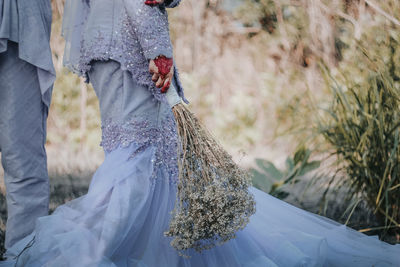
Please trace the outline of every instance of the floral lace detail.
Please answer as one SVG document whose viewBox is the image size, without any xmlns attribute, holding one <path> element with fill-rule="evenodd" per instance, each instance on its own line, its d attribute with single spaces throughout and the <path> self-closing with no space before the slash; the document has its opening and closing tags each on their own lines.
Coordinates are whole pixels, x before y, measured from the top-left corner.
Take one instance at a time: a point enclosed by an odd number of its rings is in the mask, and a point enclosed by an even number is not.
<svg viewBox="0 0 400 267">
<path fill-rule="evenodd" d="M 126 12 L 121 19 L 120 30 L 114 32 L 110 42 L 110 38 L 106 38 L 99 30 L 97 36 L 88 41 L 89 40 L 82 40 L 81 49 L 81 55 L 80 62 L 78 66 L 79 74 L 83 76 L 88 80 L 87 74 L 91 68 L 91 62 L 96 60 L 105 61 L 111 59 L 120 63 L 122 69 L 130 71 L 137 82 L 141 85 L 147 87 L 157 100 L 166 102 L 165 97 L 155 85 L 152 81 L 150 73 L 148 71 L 148 61 L 146 58 L 138 40 L 134 32 L 134 28 L 128 18 Z"/>
<path fill-rule="evenodd" d="M 153 59 L 160 55 L 163 55 L 171 59 L 173 55 L 172 45 L 170 39 L 169 30 L 168 15 L 164 7 L 155 7 L 141 6 L 142 2 L 139 4 L 136 2 L 130 2 L 133 6 L 126 6 L 127 19 L 131 24 L 127 26 L 129 30 L 133 31 L 140 44 L 144 54 L 147 59 Z M 127 10 L 129 8 L 134 10 Z"/>
<path fill-rule="evenodd" d="M 149 17 L 147 23 L 141 23 L 148 26 L 135 27 L 125 10 L 117 26 L 117 30 L 112 33 L 112 36 L 107 36 L 104 32 L 98 31 L 97 36 L 88 40 L 82 39 L 81 46 L 80 60 L 76 70 L 79 75 L 83 76 L 89 81 L 87 74 L 91 68 L 91 62 L 96 60 L 105 61 L 111 59 L 120 63 L 122 69 L 130 71 L 138 84 L 146 87 L 153 95 L 157 100 L 166 102 L 165 94 L 161 93 L 159 88 L 157 88 L 151 78 L 148 68 L 149 62 L 147 58 L 154 58 L 160 55 L 164 55 L 168 57 L 172 57 L 172 46 L 170 42 L 168 29 L 168 20 L 161 20 L 163 24 L 153 24 L 159 21 Z M 178 71 L 175 66 L 175 80 L 177 84 L 178 95 L 180 96 L 187 102 L 183 95 L 183 89 L 179 79 Z M 165 38 L 151 38 L 146 36 L 159 36 L 163 32 Z M 142 12 L 140 8 L 137 12 Z M 138 17 L 146 17 L 142 15 Z"/>
<path fill-rule="evenodd" d="M 178 151 L 178 139 L 175 122 L 172 114 L 162 121 L 159 127 L 156 127 L 146 120 L 134 120 L 121 124 L 115 123 L 111 120 L 108 120 L 105 125 L 102 126 L 102 140 L 101 145 L 106 152 L 110 152 L 120 147 L 127 147 L 131 144 L 134 143 L 138 144 L 138 149 L 132 152 L 131 159 L 152 146 L 156 148 L 155 156 L 153 160 L 154 166 L 153 174 L 152 178 L 155 179 L 156 175 L 155 171 L 161 167 L 167 170 L 170 182 L 176 184 L 178 179 L 179 172 L 177 159 Z"/>
<path fill-rule="evenodd" d="M 149 7 L 141 0 L 120 0 L 106 1 L 84 0 L 82 4 L 72 5 L 72 1 L 68 1 L 63 20 L 63 33 L 66 43 L 64 58 L 64 64 L 72 71 L 85 78 L 89 82 L 88 75 L 92 61 L 100 61 L 115 60 L 121 64 L 121 69 L 130 71 L 134 79 L 141 85 L 147 88 L 154 96 L 156 100 L 164 101 L 165 97 L 155 85 L 148 70 L 149 60 L 161 55 L 168 57 L 173 57 L 173 50 L 169 32 L 168 14 L 165 7 L 173 7 L 179 4 L 180 0 L 169 1 L 167 5 L 161 5 L 157 7 Z M 187 104 L 188 102 L 184 97 L 183 90 L 176 67 L 174 78 L 178 94 Z M 80 3 L 79 0 L 73 3 Z"/>
</svg>

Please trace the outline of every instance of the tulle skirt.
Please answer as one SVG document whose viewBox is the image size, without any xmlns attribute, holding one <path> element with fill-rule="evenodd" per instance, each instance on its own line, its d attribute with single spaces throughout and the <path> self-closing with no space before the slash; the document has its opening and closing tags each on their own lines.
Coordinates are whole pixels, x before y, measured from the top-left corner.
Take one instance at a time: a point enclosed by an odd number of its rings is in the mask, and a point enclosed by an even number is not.
<svg viewBox="0 0 400 267">
<path fill-rule="evenodd" d="M 150 147 L 131 159 L 132 151 L 139 149 L 134 143 L 129 146 L 116 149 L 107 155 L 104 162 L 94 175 L 88 194 L 59 207 L 52 215 L 40 218 L 37 222 L 34 243 L 19 257 L 17 266 L 50 266 L 54 267 L 71 266 L 116 266 L 120 267 L 135 266 L 145 267 L 174 266 L 200 267 L 273 266 L 400 266 L 400 247 L 384 243 L 373 237 L 369 237 L 332 221 L 297 208 L 277 199 L 254 188 L 250 189 L 255 196 L 257 212 L 252 216 L 249 224 L 244 230 L 237 233 L 237 237 L 225 244 L 201 253 L 193 251 L 188 252 L 189 258 L 180 256 L 169 244 L 171 240 L 163 234 L 168 229 L 170 214 L 174 206 L 176 190 L 176 185 L 168 180 L 168 173 L 162 166 L 156 169 L 156 178 L 152 178 L 154 166 L 154 155 L 155 147 Z M 13 266 L 16 261 L 9 261 L 7 266 Z"/>
</svg>

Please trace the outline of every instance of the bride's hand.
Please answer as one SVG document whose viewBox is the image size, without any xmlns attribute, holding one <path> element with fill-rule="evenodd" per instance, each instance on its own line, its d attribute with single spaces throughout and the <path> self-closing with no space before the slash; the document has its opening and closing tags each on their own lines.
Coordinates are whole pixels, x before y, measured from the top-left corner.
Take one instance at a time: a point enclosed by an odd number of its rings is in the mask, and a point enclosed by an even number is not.
<svg viewBox="0 0 400 267">
<path fill-rule="evenodd" d="M 147 5 L 153 6 L 163 4 L 164 2 L 164 0 L 146 0 L 145 3 Z"/>
<path fill-rule="evenodd" d="M 166 93 L 168 90 L 172 81 L 174 73 L 173 60 L 172 58 L 168 58 L 164 56 L 160 56 L 151 61 L 150 59 L 149 70 L 151 74 L 153 74 L 152 78 L 153 82 L 155 82 L 156 87 L 161 88 L 161 93 Z"/>
</svg>

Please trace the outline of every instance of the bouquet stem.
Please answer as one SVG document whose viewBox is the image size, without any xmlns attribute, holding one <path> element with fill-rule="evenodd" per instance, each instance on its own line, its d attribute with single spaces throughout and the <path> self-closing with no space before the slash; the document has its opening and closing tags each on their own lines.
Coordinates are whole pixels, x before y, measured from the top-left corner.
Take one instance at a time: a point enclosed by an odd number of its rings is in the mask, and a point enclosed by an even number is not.
<svg viewBox="0 0 400 267">
<path fill-rule="evenodd" d="M 176 121 L 177 131 L 180 138 L 180 148 L 178 152 L 179 177 L 177 198 L 169 228 L 165 235 L 173 238 L 171 245 L 176 249 L 181 252 L 191 249 L 198 251 L 208 249 L 226 242 L 235 237 L 235 233 L 243 228 L 248 224 L 250 216 L 255 213 L 255 203 L 253 195 L 248 190 L 251 185 L 249 175 L 234 162 L 232 158 L 195 116 L 176 96 L 176 92 L 173 87 L 168 91 L 175 91 L 175 95 L 167 97 L 170 104 Z"/>
</svg>

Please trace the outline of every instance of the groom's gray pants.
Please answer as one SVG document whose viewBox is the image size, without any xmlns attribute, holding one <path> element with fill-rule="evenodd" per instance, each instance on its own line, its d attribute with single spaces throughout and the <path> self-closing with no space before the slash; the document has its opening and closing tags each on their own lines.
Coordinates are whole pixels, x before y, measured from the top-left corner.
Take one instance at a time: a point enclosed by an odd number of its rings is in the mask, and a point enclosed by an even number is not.
<svg viewBox="0 0 400 267">
<path fill-rule="evenodd" d="M 1 159 L 4 170 L 4 177 L 6 188 L 6 195 L 8 214 L 5 245 L 6 249 L 11 247 L 18 241 L 30 234 L 33 230 L 37 218 L 48 214 L 49 196 L 49 185 L 46 154 L 45 150 L 47 107 L 42 101 L 36 67 L 18 58 L 18 44 L 9 41 L 7 51 L 0 53 L 0 141 Z"/>
</svg>

